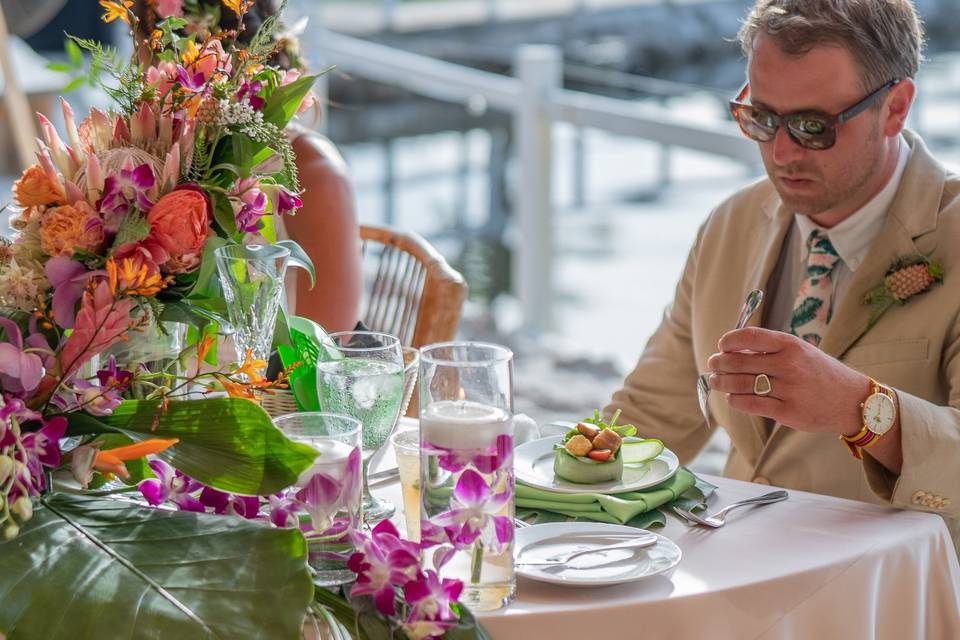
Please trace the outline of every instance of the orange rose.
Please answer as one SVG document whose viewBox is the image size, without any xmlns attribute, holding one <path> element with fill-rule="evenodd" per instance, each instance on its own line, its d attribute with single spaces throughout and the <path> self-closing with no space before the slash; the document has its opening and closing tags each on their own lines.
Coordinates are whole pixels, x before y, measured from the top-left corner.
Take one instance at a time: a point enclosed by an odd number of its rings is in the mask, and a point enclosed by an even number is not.
<svg viewBox="0 0 960 640">
<path fill-rule="evenodd" d="M 205 242 L 212 233 L 210 226 L 210 204 L 206 195 L 197 187 L 186 185 L 178 188 L 161 197 L 152 207 L 147 218 L 151 228 L 150 236 L 147 242 L 161 249 L 166 255 L 166 259 L 162 266 L 169 273 L 187 273 L 199 267 Z"/>
<path fill-rule="evenodd" d="M 62 188 L 49 178 L 40 165 L 34 164 L 26 169 L 14 185 L 14 194 L 17 202 L 20 206 L 25 207 L 51 205 L 61 205 L 66 203 Z"/>
<path fill-rule="evenodd" d="M 98 215 L 86 201 L 78 201 L 72 205 L 68 204 L 47 209 L 41 216 L 40 227 L 41 248 L 47 255 L 54 256 L 64 255 L 69 256 L 77 250 L 96 252 L 101 248 L 104 238 L 102 223 Z"/>
</svg>

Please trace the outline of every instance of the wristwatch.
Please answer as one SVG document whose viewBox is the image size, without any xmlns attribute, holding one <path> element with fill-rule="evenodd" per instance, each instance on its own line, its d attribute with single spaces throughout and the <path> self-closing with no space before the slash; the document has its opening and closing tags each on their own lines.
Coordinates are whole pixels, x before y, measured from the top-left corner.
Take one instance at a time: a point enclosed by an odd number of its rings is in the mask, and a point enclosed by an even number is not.
<svg viewBox="0 0 960 640">
<path fill-rule="evenodd" d="M 840 439 L 848 448 L 853 456 L 857 459 L 861 458 L 860 450 L 872 446 L 886 433 L 893 427 L 897 418 L 897 406 L 893 389 L 885 386 L 870 378 L 871 392 L 861 404 L 863 427 L 858 433 L 851 436 L 841 435 Z"/>
</svg>

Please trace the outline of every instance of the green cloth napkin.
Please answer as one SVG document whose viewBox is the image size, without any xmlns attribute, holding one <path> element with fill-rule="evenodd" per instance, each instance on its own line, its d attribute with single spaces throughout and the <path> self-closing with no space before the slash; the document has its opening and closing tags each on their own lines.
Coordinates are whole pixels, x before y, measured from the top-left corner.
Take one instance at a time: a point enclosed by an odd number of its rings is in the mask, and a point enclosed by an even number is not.
<svg viewBox="0 0 960 640">
<path fill-rule="evenodd" d="M 713 491 L 716 487 L 698 478 L 686 468 L 680 468 L 674 476 L 660 484 L 646 490 L 612 495 L 593 493 L 557 493 L 531 487 L 520 482 L 516 482 L 516 505 L 519 512 L 527 516 L 534 512 L 538 513 L 538 522 L 569 518 L 589 520 L 614 524 L 630 524 L 636 526 L 648 526 L 665 522 L 658 512 L 655 517 L 643 518 L 638 517 L 674 501 L 683 502 L 684 508 L 692 508 L 701 504 Z M 558 516 L 551 517 L 545 511 Z"/>
</svg>

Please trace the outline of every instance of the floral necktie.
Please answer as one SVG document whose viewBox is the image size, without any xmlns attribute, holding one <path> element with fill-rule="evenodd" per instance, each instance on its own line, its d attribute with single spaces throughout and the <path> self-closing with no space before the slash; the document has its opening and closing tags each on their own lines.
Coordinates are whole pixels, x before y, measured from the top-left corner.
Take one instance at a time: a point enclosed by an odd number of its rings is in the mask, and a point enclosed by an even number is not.
<svg viewBox="0 0 960 640">
<path fill-rule="evenodd" d="M 809 251 L 805 278 L 801 285 L 797 295 L 791 320 L 790 333 L 818 347 L 832 315 L 833 272 L 839 259 L 838 254 L 827 236 L 819 230 L 813 230 L 807 242 Z"/>
</svg>

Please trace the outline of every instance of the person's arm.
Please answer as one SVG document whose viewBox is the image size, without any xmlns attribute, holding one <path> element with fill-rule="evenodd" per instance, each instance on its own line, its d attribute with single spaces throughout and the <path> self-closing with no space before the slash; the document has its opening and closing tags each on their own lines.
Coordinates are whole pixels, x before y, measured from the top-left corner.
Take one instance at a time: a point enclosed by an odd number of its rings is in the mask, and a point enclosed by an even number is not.
<svg viewBox="0 0 960 640">
<path fill-rule="evenodd" d="M 294 313 L 314 320 L 329 332 L 353 329 L 358 321 L 362 287 L 360 241 L 352 190 L 348 181 L 346 165 L 341 155 L 329 141 L 314 135 L 299 135 L 293 142 L 301 184 L 304 190 L 301 196 L 303 205 L 295 216 L 285 216 L 284 223 L 288 237 L 300 244 L 313 261 L 317 274 L 317 285 L 311 290 L 308 276 L 296 269 L 290 275 L 296 278 L 296 301 Z"/>
<path fill-rule="evenodd" d="M 705 228 L 701 228 L 687 261 L 673 301 L 666 311 L 660 325 L 648 342 L 634 369 L 626 378 L 621 389 L 615 392 L 602 413 L 609 418 L 617 409 L 622 412 L 618 422 L 624 424 L 635 423 L 641 436 L 660 439 L 684 462 L 688 462 L 703 448 L 712 433 L 700 411 L 695 390 L 698 371 L 693 352 L 691 323 L 693 287 L 696 276 L 698 251 Z"/>
</svg>

